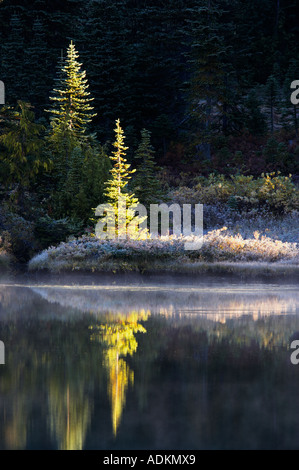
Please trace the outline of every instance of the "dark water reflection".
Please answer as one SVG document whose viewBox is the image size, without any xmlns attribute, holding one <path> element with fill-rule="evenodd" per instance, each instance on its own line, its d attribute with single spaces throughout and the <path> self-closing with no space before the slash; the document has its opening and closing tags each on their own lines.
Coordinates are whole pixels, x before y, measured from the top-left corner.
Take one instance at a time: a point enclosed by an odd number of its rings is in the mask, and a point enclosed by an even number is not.
<svg viewBox="0 0 299 470">
<path fill-rule="evenodd" d="M 0 338 L 5 344 L 6 364 L 0 366 L 0 449 L 169 449 L 272 449 L 299 448 L 299 366 L 292 365 L 290 359 L 290 337 L 299 330 L 299 300 L 298 287 L 292 283 L 276 284 L 218 282 L 204 283 L 176 279 L 165 282 L 123 282 L 117 279 L 112 282 L 79 282 L 62 285 L 52 280 L 3 281 L 0 285 Z"/>
</svg>

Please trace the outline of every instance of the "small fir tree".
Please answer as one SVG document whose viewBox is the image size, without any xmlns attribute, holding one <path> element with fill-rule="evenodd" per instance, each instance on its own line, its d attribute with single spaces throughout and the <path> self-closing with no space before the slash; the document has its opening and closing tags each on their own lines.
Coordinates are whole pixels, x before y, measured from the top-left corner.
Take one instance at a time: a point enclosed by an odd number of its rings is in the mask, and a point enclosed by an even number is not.
<svg viewBox="0 0 299 470">
<path fill-rule="evenodd" d="M 135 217 L 135 209 L 139 203 L 138 198 L 132 193 L 128 192 L 127 186 L 136 169 L 130 169 L 131 165 L 127 163 L 126 152 L 129 148 L 124 145 L 124 134 L 120 124 L 119 118 L 116 122 L 116 127 L 114 130 L 117 138 L 113 144 L 115 150 L 110 157 L 113 166 L 110 172 L 112 177 L 106 184 L 106 188 L 104 192 L 108 203 L 110 204 L 113 209 L 114 215 L 107 214 L 107 219 L 108 223 L 113 224 L 115 220 L 115 234 L 120 238 L 125 238 L 127 234 L 130 237 L 135 237 L 142 236 L 136 224 L 132 232 L 130 229 L 130 223 L 134 220 L 141 224 L 146 220 L 146 217 Z M 125 209 L 125 220 L 123 220 L 119 211 L 119 200 Z M 109 219 L 113 216 L 113 220 Z"/>
<path fill-rule="evenodd" d="M 140 201 L 143 204 L 148 208 L 151 204 L 158 203 L 164 196 L 159 180 L 157 178 L 157 173 L 160 169 L 156 163 L 154 158 L 155 154 L 155 150 L 151 144 L 151 135 L 150 131 L 143 129 L 141 132 L 141 141 L 135 154 L 135 159 L 140 162 L 134 180 L 134 191 L 137 197 Z"/>
</svg>

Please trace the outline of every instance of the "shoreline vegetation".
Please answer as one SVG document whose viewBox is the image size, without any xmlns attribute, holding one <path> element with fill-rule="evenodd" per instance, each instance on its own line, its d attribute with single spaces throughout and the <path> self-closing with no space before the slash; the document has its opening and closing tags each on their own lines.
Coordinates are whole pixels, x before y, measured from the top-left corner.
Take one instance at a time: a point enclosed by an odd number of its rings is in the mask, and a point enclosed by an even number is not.
<svg viewBox="0 0 299 470">
<path fill-rule="evenodd" d="M 76 234 L 71 228 L 68 233 L 57 224 L 51 225 L 45 218 L 42 227 L 28 230 L 28 226 L 16 218 L 8 219 L 7 232 L 3 232 L 0 245 L 0 270 L 9 270 L 12 265 L 16 271 L 60 273 L 67 272 L 112 273 L 142 273 L 195 274 L 260 276 L 295 276 L 299 271 L 299 243 L 298 220 L 299 189 L 288 177 L 267 175 L 255 180 L 242 176 L 231 179 L 213 176 L 190 188 L 180 186 L 169 191 L 167 197 L 168 204 L 177 204 L 181 207 L 185 204 L 196 204 L 199 199 L 203 202 L 203 242 L 200 249 L 191 251 L 185 249 L 185 241 L 196 241 L 195 237 L 190 238 L 167 236 L 142 240 L 128 237 L 124 240 L 100 240 L 92 235 L 92 226 Z"/>
<path fill-rule="evenodd" d="M 103 107 L 91 105 L 95 97 L 90 96 L 88 80 L 74 43 L 70 41 L 66 54 L 57 64 L 56 84 L 49 96 L 49 109 L 43 108 L 46 115 L 36 114 L 34 103 L 16 97 L 16 108 L 7 103 L 0 112 L 0 268 L 34 272 L 47 271 L 51 273 L 71 272 L 138 273 L 161 272 L 187 274 L 218 273 L 251 274 L 296 273 L 299 265 L 299 248 L 298 125 L 296 117 L 296 104 L 290 108 L 289 74 L 287 96 L 279 73 L 273 72 L 253 100 L 248 96 L 238 111 L 238 119 L 223 93 L 229 84 L 224 82 L 213 96 L 208 95 L 201 68 L 213 72 L 215 65 L 211 58 L 223 53 L 198 48 L 204 38 L 196 39 L 192 32 L 189 53 L 197 51 L 191 62 L 203 65 L 188 71 L 188 87 L 193 98 L 186 98 L 179 121 L 185 126 L 181 129 L 176 125 L 178 142 L 164 118 L 154 125 L 151 119 L 141 120 L 135 129 L 129 116 L 120 115 L 115 121 L 113 143 L 111 119 L 106 122 L 106 138 L 100 141 L 91 124 Z M 160 211 L 168 204 L 170 232 L 179 234 L 181 227 L 177 209 L 188 205 L 191 210 L 190 223 L 197 224 L 195 205 L 203 204 L 203 238 L 175 236 L 158 237 L 151 226 L 151 237 L 141 240 L 140 228 L 153 204 L 160 205 Z M 105 228 L 107 237 L 112 226 L 116 240 L 97 240 L 99 226 Z M 281 109 L 285 108 L 279 127 L 275 128 L 273 118 L 275 109 Z M 188 250 L 184 244 L 189 241 L 199 243 L 198 249 Z M 297 65 L 285 63 L 285 72 L 295 73 Z M 262 113 L 261 105 L 267 103 L 271 102 L 268 117 Z M 220 62 L 215 69 L 227 68 L 227 62 Z M 101 211 L 105 203 L 114 210 L 113 214 L 108 210 Z M 161 217 L 161 233 L 165 233 Z M 156 137 L 163 134 L 163 143 Z M 178 153 L 173 151 L 176 144 Z"/>
<path fill-rule="evenodd" d="M 147 273 L 200 274 L 244 274 L 248 275 L 263 274 L 293 275 L 299 274 L 299 249 L 297 243 L 283 242 L 255 232 L 252 238 L 245 239 L 239 234 L 233 235 L 225 228 L 213 230 L 204 235 L 202 249 L 194 251 L 188 251 L 184 250 L 185 239 L 181 237 L 161 237 L 157 239 L 141 240 L 100 240 L 93 237 L 87 236 L 61 243 L 55 247 L 51 247 L 34 256 L 28 263 L 28 272 L 47 271 L 51 273 L 72 272 L 111 273 L 126 273 L 130 272 Z"/>
</svg>

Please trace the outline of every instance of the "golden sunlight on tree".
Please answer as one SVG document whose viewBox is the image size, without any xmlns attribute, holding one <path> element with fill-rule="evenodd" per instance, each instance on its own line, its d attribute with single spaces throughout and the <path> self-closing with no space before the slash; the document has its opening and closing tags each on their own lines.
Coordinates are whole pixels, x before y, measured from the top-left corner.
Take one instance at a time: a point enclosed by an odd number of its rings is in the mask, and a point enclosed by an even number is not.
<svg viewBox="0 0 299 470">
<path fill-rule="evenodd" d="M 107 236 L 116 235 L 120 238 L 146 238 L 148 234 L 146 226 L 147 215 L 142 215 L 136 216 L 136 212 L 140 210 L 138 198 L 128 190 L 128 184 L 132 176 L 136 170 L 131 168 L 131 164 L 127 163 L 126 152 L 128 149 L 124 143 L 125 137 L 118 118 L 116 122 L 115 135 L 116 140 L 113 144 L 115 149 L 110 157 L 111 163 L 114 165 L 110 171 L 112 177 L 106 183 L 106 188 L 104 194 L 112 210 L 105 210 L 107 214 L 101 223 L 98 220 L 98 225 L 105 226 L 107 223 Z M 98 233 L 96 229 L 97 237 Z"/>
</svg>

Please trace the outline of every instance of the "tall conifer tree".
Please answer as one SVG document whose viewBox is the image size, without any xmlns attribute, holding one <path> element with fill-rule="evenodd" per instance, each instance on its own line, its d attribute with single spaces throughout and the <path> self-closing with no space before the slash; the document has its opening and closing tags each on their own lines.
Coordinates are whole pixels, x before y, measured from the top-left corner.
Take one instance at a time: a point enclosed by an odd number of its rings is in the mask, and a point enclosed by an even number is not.
<svg viewBox="0 0 299 470">
<path fill-rule="evenodd" d="M 93 109 L 91 102 L 93 99 L 88 91 L 89 86 L 86 77 L 86 72 L 81 69 L 82 64 L 77 61 L 79 55 L 72 40 L 67 50 L 67 56 L 62 66 L 60 77 L 58 77 L 58 87 L 53 90 L 53 94 L 50 98 L 53 104 L 52 108 L 49 110 L 50 114 L 51 132 L 53 136 L 57 132 L 68 130 L 77 138 L 82 141 L 86 139 L 88 126 L 94 116 Z"/>
<path fill-rule="evenodd" d="M 51 99 L 53 106 L 49 111 L 50 115 L 50 129 L 48 137 L 49 148 L 54 165 L 53 178 L 54 185 L 52 199 L 56 211 L 55 215 L 60 217 L 64 216 L 79 217 L 83 220 L 88 219 L 89 212 L 95 204 L 100 203 L 103 190 L 102 186 L 107 177 L 109 166 L 109 161 L 97 141 L 94 134 L 88 133 L 88 126 L 95 115 L 91 103 L 93 99 L 88 91 L 88 82 L 86 78 L 86 72 L 81 69 L 82 64 L 77 61 L 79 55 L 72 41 L 68 47 L 66 59 L 62 52 L 59 62 L 56 83 Z M 95 170 L 90 176 L 89 185 L 79 179 L 93 166 Z M 95 186 L 96 184 L 102 189 L 101 194 Z M 87 186 L 92 189 L 89 193 Z M 101 162 L 95 162 L 98 158 Z M 88 207 L 89 201 L 92 205 Z"/>
</svg>

